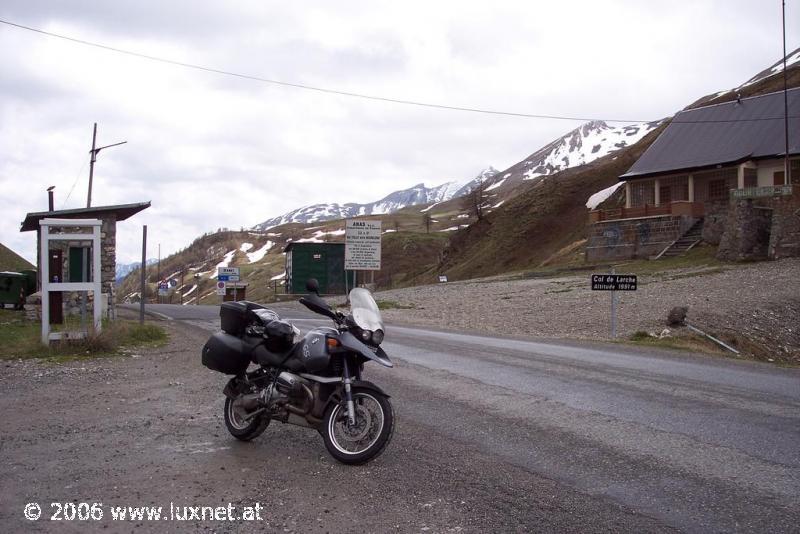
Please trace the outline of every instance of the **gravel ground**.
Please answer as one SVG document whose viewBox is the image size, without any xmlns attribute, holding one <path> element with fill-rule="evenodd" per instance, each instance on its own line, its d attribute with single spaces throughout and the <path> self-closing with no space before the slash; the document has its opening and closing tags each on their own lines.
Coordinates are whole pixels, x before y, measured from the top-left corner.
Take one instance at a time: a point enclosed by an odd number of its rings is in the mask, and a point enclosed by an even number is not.
<svg viewBox="0 0 800 534">
<path fill-rule="evenodd" d="M 653 275 L 640 275 L 638 291 L 618 293 L 618 337 L 627 338 L 639 330 L 659 334 L 666 328 L 666 316 L 673 306 L 689 307 L 687 322 L 706 331 L 735 342 L 750 355 L 763 360 L 800 364 L 800 259 L 794 258 L 780 261 L 728 266 L 723 269 L 679 269 Z M 375 298 L 411 308 L 407 309 L 394 308 L 383 311 L 386 320 L 413 324 L 526 336 L 603 340 L 610 337 L 610 292 L 590 290 L 589 273 L 572 276 L 515 280 L 484 279 L 379 292 Z M 682 335 L 683 328 L 671 334 Z"/>
</svg>

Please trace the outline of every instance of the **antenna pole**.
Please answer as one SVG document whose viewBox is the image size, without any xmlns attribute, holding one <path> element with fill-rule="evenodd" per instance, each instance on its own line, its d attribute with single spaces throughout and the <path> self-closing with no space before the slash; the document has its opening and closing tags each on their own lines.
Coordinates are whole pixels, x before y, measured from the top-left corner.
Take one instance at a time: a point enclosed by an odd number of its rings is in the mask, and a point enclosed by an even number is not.
<svg viewBox="0 0 800 534">
<path fill-rule="evenodd" d="M 785 154 L 784 163 L 785 167 L 784 176 L 784 184 L 787 185 L 791 183 L 790 174 L 791 170 L 789 162 L 789 136 L 788 113 L 787 80 L 786 47 L 785 0 L 783 0 L 782 5 L 783 44 L 783 67 L 784 97 L 784 115 L 785 137 Z"/>
<path fill-rule="evenodd" d="M 97 123 L 94 123 L 93 132 L 92 148 L 91 149 L 90 156 L 89 181 L 87 203 L 87 208 L 91 207 L 92 186 L 93 180 L 93 174 L 94 166 L 96 159 L 97 152 L 96 147 L 96 143 Z"/>
</svg>

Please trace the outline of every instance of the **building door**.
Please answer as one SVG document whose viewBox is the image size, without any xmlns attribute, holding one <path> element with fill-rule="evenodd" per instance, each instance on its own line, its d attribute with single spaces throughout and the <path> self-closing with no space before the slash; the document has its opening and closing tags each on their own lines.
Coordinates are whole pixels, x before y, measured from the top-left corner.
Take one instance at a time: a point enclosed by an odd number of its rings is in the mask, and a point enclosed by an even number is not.
<svg viewBox="0 0 800 534">
<path fill-rule="evenodd" d="M 53 249 L 49 251 L 48 259 L 49 263 L 49 274 L 51 283 L 59 283 L 63 282 L 63 250 Z M 49 308 L 50 324 L 63 324 L 64 320 L 63 311 L 63 294 L 59 291 L 49 293 Z"/>
</svg>

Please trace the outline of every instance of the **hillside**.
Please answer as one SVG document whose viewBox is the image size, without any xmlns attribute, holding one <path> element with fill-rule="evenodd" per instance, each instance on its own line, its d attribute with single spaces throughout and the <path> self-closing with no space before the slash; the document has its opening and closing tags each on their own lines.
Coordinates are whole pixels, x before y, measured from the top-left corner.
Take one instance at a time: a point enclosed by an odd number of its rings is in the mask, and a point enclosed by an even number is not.
<svg viewBox="0 0 800 534">
<path fill-rule="evenodd" d="M 4 245 L 0 244 L 0 271 L 9 271 L 32 270 L 36 268 L 36 267 Z"/>
<path fill-rule="evenodd" d="M 543 263 L 562 250 L 578 250 L 584 237 L 587 218 L 586 200 L 594 193 L 613 184 L 655 139 L 663 128 L 658 128 L 647 135 L 638 143 L 587 165 L 557 173 L 551 179 L 533 184 L 482 220 L 456 233 L 452 238 L 437 269 L 453 279 L 464 279 L 535 267 Z M 568 256 L 560 261 L 569 261 Z"/>
</svg>

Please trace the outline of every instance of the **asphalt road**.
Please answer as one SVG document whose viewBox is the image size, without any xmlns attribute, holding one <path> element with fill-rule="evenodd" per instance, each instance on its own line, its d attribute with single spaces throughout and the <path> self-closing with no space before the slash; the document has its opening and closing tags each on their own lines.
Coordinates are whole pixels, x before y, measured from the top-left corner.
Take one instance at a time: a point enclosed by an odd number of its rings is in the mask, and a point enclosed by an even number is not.
<svg viewBox="0 0 800 534">
<path fill-rule="evenodd" d="M 388 326 L 384 345 L 397 367 L 366 366 L 365 375 L 391 393 L 396 415 L 396 432 L 385 452 L 375 462 L 355 467 L 340 465 L 326 453 L 320 437 L 312 430 L 274 423 L 254 442 L 240 443 L 227 433 L 222 420 L 224 376 L 201 367 L 198 354 L 209 332 L 218 329 L 218 307 L 159 306 L 149 310 L 174 319 L 162 322 L 171 334 L 167 347 L 135 351 L 125 357 L 52 364 L 33 361 L 5 361 L 0 372 L 0 532 L 174 531 L 255 532 L 667 532 L 798 532 L 800 528 L 800 452 L 800 372 L 745 362 L 640 350 L 624 346 L 560 343 Z M 112 521 L 108 506 L 170 506 L 262 505 L 263 521 Z M 51 503 L 102 503 L 106 513 L 101 520 L 51 520 Z M 303 330 L 328 321 L 292 304 L 274 307 Z M 45 514 L 38 522 L 24 519 L 24 505 L 39 502 Z"/>
<path fill-rule="evenodd" d="M 367 369 L 377 382 L 392 392 L 398 413 L 508 465 L 551 479 L 581 492 L 606 499 L 669 526 L 689 531 L 800 531 L 800 372 L 747 362 L 655 352 L 620 346 L 544 342 L 390 326 L 383 347 L 401 366 L 396 370 Z M 212 330 L 218 329 L 217 307 L 158 306 L 159 313 Z M 326 319 L 290 304 L 275 309 L 301 328 L 328 323 Z"/>
</svg>

